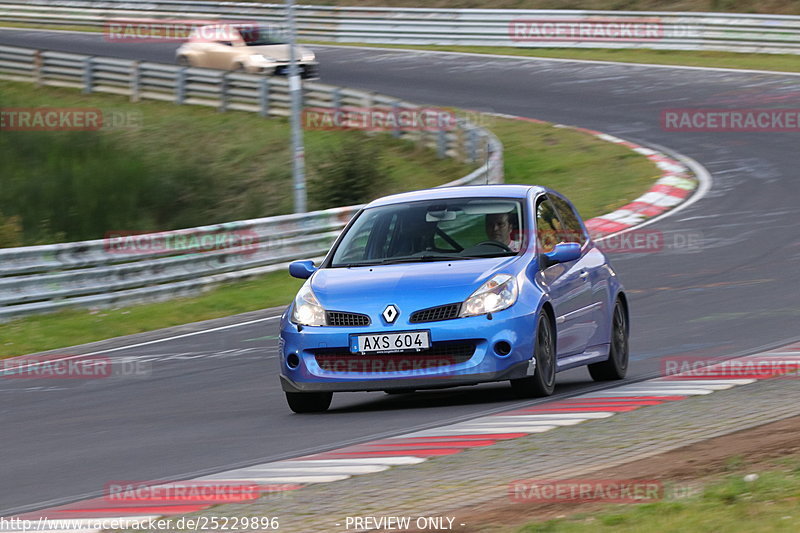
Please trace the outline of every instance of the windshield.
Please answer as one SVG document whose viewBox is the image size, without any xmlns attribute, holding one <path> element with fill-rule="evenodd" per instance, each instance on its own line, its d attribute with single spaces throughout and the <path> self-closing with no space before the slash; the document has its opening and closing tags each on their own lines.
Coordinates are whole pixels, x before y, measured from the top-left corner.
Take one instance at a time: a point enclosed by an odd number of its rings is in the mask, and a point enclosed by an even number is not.
<svg viewBox="0 0 800 533">
<path fill-rule="evenodd" d="M 288 41 L 284 33 L 281 28 L 268 26 L 243 26 L 238 28 L 243 40 L 247 46 L 262 46 L 269 45 L 286 44 Z"/>
<path fill-rule="evenodd" d="M 514 199 L 466 198 L 427 201 L 383 206 L 365 210 L 347 231 L 334 253 L 330 267 L 340 267 L 445 260 L 459 260 L 516 255 L 523 248 L 522 235 L 524 235 L 522 202 Z"/>
</svg>

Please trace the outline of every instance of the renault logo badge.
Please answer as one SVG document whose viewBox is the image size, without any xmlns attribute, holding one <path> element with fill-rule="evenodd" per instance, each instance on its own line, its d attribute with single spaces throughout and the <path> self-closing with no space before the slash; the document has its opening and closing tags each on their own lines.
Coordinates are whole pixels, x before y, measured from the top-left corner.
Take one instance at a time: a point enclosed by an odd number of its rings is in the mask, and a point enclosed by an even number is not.
<svg viewBox="0 0 800 533">
<path fill-rule="evenodd" d="M 383 318 L 389 323 L 393 323 L 399 315 L 399 311 L 395 306 L 390 304 L 385 309 L 382 314 Z"/>
</svg>

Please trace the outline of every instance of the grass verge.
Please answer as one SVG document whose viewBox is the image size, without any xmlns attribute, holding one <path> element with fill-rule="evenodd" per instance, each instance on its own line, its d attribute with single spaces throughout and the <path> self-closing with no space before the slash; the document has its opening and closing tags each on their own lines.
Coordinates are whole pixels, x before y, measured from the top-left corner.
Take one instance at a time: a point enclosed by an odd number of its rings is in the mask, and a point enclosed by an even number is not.
<svg viewBox="0 0 800 533">
<path fill-rule="evenodd" d="M 701 494 L 677 500 L 625 506 L 609 506 L 598 512 L 588 513 L 542 522 L 533 522 L 515 530 L 519 533 L 594 533 L 613 532 L 617 533 L 653 531 L 663 532 L 700 533 L 715 531 L 730 533 L 750 533 L 755 531 L 786 532 L 798 531 L 800 525 L 800 457 L 787 457 L 776 468 L 760 473 L 754 481 L 745 481 L 746 472 L 738 471 L 716 480 L 705 488 Z"/>
<path fill-rule="evenodd" d="M 0 81 L 0 108 L 42 107 L 99 109 L 105 117 L 129 118 L 126 126 L 96 131 L 4 131 L 0 139 L 0 158 L 4 166 L 0 178 L 0 228 L 4 217 L 20 220 L 17 237 L 0 232 L 0 247 L 102 238 L 107 231 L 157 231 L 283 214 L 292 212 L 290 129 L 286 119 L 265 119 L 254 113 L 233 111 L 222 113 L 210 108 L 151 101 L 132 103 L 125 97 L 102 94 L 82 95 L 78 90 L 46 87 L 33 89 L 31 84 Z M 384 134 L 367 137 L 362 131 L 305 131 L 305 139 L 310 210 L 341 205 L 319 186 L 330 180 L 331 160 L 364 183 L 361 198 L 350 188 L 345 205 L 404 190 L 435 186 L 467 174 L 474 167 L 448 158 L 440 159 L 433 150 Z"/>
<path fill-rule="evenodd" d="M 118 309 L 105 309 L 89 311 L 82 309 L 67 310 L 56 313 L 23 318 L 0 325 L 0 353 L 5 357 L 59 348 L 199 321 L 222 317 L 244 312 L 286 304 L 293 298 L 303 281 L 289 277 L 286 272 L 275 272 L 256 279 L 231 283 L 212 290 L 200 296 L 150 304 L 137 305 Z"/>
<path fill-rule="evenodd" d="M 506 183 L 542 184 L 553 187 L 569 196 L 585 218 L 602 214 L 622 205 L 647 189 L 658 174 L 658 169 L 649 160 L 623 147 L 575 130 L 525 121 L 487 117 L 487 127 L 496 133 L 505 146 Z M 219 317 L 288 303 L 301 283 L 282 271 L 253 280 L 222 285 L 201 296 L 114 310 L 97 311 L 73 310 L 47 315 L 27 317 L 0 325 L 0 358 L 69 346 L 191 322 Z M 408 189 L 416 188 L 417 184 L 409 184 Z"/>
</svg>

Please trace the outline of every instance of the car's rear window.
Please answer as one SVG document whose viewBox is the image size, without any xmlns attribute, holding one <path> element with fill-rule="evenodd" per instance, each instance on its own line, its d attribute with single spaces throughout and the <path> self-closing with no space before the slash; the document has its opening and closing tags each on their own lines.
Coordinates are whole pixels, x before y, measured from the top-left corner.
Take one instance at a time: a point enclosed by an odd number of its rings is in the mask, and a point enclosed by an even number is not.
<svg viewBox="0 0 800 533">
<path fill-rule="evenodd" d="M 240 34 L 246 45 L 251 46 L 259 46 L 272 45 L 287 44 L 288 40 L 283 31 L 279 28 L 267 26 L 254 26 L 252 27 L 242 27 L 238 28 Z"/>
</svg>

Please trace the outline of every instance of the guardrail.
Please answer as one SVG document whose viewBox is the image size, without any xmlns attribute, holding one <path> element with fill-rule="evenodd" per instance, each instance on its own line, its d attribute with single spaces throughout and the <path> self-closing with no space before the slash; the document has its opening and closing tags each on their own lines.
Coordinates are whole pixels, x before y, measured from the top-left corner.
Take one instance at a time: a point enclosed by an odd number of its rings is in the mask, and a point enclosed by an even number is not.
<svg viewBox="0 0 800 533">
<path fill-rule="evenodd" d="M 800 53 L 800 16 L 706 13 L 551 10 L 529 10 L 342 7 L 298 5 L 297 20 L 300 37 L 310 40 L 383 44 L 598 48 L 642 48 L 680 50 L 705 50 L 766 53 Z M 282 23 L 285 14 L 283 5 L 242 2 L 203 2 L 180 0 L 162 0 L 143 2 L 124 0 L 33 0 L 23 4 L 13 0 L 0 0 L 0 21 L 78 26 L 102 27 L 112 19 L 152 18 L 185 20 L 214 19 Z"/>
<path fill-rule="evenodd" d="M 75 306 L 115 306 L 194 294 L 219 282 L 249 277 L 284 268 L 287 262 L 299 258 L 316 258 L 325 254 L 341 229 L 360 206 L 350 206 L 315 212 L 262 218 L 146 235 L 111 236 L 105 239 L 49 245 L 0 249 L 0 320 Z M 86 92 L 104 92 L 129 96 L 132 100 L 149 99 L 215 107 L 222 111 L 233 110 L 256 112 L 264 116 L 287 116 L 289 108 L 288 85 L 286 79 L 186 67 L 0 46 L 0 79 L 31 82 L 41 85 L 78 88 Z M 437 150 L 440 155 L 476 163 L 486 161 L 473 172 L 444 186 L 503 182 L 502 145 L 493 134 L 462 119 L 457 119 L 454 131 L 396 131 L 391 133 Z M 389 107 L 399 110 L 420 108 L 414 104 L 379 94 L 311 82 L 303 82 L 303 104 L 316 107 Z"/>
</svg>

